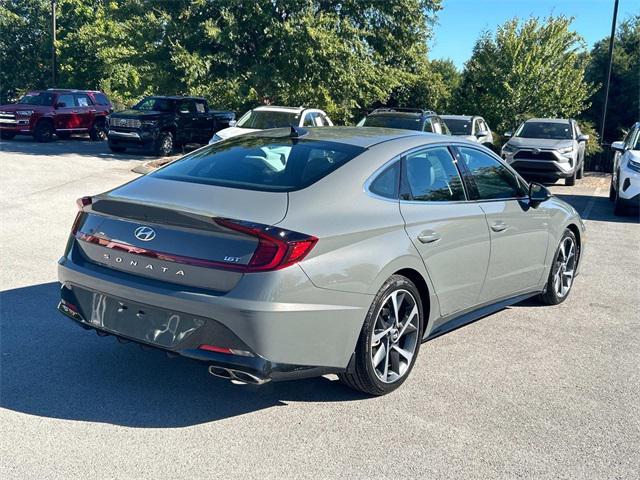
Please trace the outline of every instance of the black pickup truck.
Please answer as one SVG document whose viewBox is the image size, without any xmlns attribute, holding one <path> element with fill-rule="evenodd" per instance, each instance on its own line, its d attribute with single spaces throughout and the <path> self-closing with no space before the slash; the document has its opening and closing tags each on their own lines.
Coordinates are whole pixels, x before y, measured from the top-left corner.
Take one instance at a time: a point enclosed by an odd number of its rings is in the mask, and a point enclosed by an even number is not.
<svg viewBox="0 0 640 480">
<path fill-rule="evenodd" d="M 229 122 L 235 120 L 235 113 L 228 111 L 210 110 L 205 99 L 197 97 L 169 96 L 150 96 L 143 99 L 130 109 L 112 114 L 109 119 L 108 142 L 112 152 L 122 152 L 129 148 L 143 149 L 160 156 L 170 155 L 175 148 L 190 143 L 206 144 L 216 131 L 229 127 Z"/>
</svg>

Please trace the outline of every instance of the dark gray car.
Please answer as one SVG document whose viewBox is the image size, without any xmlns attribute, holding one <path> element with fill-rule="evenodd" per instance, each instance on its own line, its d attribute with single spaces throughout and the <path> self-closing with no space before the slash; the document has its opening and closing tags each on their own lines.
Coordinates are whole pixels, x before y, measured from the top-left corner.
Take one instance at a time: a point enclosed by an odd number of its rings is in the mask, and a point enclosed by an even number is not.
<svg viewBox="0 0 640 480">
<path fill-rule="evenodd" d="M 59 279 L 62 284 L 60 310 L 86 328 L 205 362 L 213 375 L 253 383 L 337 373 L 345 384 L 371 394 L 382 395 L 400 386 L 412 369 L 422 342 L 533 295 L 549 305 L 566 300 L 577 272 L 585 239 L 583 225 L 576 211 L 538 184 L 528 184 L 496 155 L 478 144 L 440 135 L 390 129 L 325 127 L 265 130 L 204 147 L 154 172 L 108 192 L 83 199 L 65 252 L 59 263 Z"/>
</svg>

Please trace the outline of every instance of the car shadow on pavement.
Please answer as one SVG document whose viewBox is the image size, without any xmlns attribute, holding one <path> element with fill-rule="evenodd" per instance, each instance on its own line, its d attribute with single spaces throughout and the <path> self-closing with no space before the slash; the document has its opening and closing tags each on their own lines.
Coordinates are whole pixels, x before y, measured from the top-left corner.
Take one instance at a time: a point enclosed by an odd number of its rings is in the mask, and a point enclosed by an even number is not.
<svg viewBox="0 0 640 480">
<path fill-rule="evenodd" d="M 8 140 L 4 140 L 0 141 L 0 153 L 18 153 L 23 155 L 48 156 L 76 155 L 109 160 L 117 160 L 122 161 L 151 159 L 155 157 L 135 152 L 114 153 L 110 151 L 106 141 L 98 141 L 94 142 L 83 136 L 73 137 L 66 139 L 59 139 L 44 143 L 40 143 L 29 137 L 23 136 Z"/>
<path fill-rule="evenodd" d="M 556 194 L 557 197 L 573 206 L 578 212 L 584 220 L 623 223 L 640 223 L 640 214 L 638 209 L 629 208 L 625 216 L 618 216 L 614 215 L 614 205 L 607 197 L 586 195 L 564 194 Z"/>
<path fill-rule="evenodd" d="M 86 136 L 76 136 L 65 139 L 58 139 L 45 143 L 40 143 L 27 136 L 21 136 L 13 139 L 0 141 L 0 153 L 16 153 L 27 155 L 41 156 L 46 155 L 52 156 L 73 155 L 96 157 L 107 160 L 118 160 L 123 161 L 160 159 L 148 152 L 134 149 L 129 149 L 122 153 L 114 153 L 109 149 L 107 141 L 92 141 Z M 175 150 L 172 155 L 179 156 L 191 152 L 203 145 L 189 144 Z"/>
<path fill-rule="evenodd" d="M 302 402 L 328 402 L 358 400 L 368 398 L 324 377 L 314 379 L 268 384 L 260 387 L 249 385 L 236 385 L 208 374 L 204 364 L 182 358 L 171 359 L 158 350 L 142 350 L 132 343 L 120 345 L 113 336 L 103 338 L 80 328 L 56 310 L 59 288 L 58 282 L 53 282 L 0 292 L 0 407 L 31 415 L 71 420 L 106 423 L 141 428 L 169 428 L 189 426 L 224 419 L 267 408 L 286 405 L 287 401 Z"/>
</svg>

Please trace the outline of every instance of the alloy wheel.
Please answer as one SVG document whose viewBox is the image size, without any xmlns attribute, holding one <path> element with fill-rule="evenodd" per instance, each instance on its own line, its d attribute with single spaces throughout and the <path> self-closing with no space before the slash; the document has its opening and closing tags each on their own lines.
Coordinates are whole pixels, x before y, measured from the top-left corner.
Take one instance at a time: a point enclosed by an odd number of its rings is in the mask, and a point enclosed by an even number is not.
<svg viewBox="0 0 640 480">
<path fill-rule="evenodd" d="M 167 155 L 171 154 L 173 147 L 173 141 L 171 136 L 170 135 L 166 135 L 162 137 L 161 151 L 163 155 Z"/>
<path fill-rule="evenodd" d="M 377 315 L 371 337 L 371 362 L 377 378 L 385 383 L 394 383 L 405 375 L 411 365 L 412 360 L 415 354 L 419 339 L 419 312 L 416 300 L 408 290 L 398 289 L 389 294 L 385 299 Z"/>
<path fill-rule="evenodd" d="M 573 238 L 569 237 L 565 237 L 560 244 L 558 255 L 556 261 L 556 268 L 553 283 L 555 293 L 561 298 L 565 297 L 568 293 L 571 287 L 575 273 L 576 259 L 576 247 Z"/>
</svg>

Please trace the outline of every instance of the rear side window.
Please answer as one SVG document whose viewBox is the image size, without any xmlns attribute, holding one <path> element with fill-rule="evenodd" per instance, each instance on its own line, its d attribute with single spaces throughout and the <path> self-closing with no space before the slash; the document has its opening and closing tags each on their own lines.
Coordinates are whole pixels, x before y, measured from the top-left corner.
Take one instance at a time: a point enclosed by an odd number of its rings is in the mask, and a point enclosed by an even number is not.
<svg viewBox="0 0 640 480">
<path fill-rule="evenodd" d="M 398 199 L 398 194 L 400 171 L 400 162 L 396 161 L 394 164 L 388 167 L 373 180 L 369 187 L 369 191 L 374 194 L 385 198 L 394 199 Z"/>
<path fill-rule="evenodd" d="M 60 94 L 56 100 L 56 104 L 62 106 L 63 104 L 65 108 L 74 107 L 76 106 L 74 96 L 71 94 Z"/>
<path fill-rule="evenodd" d="M 104 94 L 100 93 L 94 93 L 94 98 L 97 105 L 107 106 L 111 105 L 109 100 Z"/>
<path fill-rule="evenodd" d="M 81 107 L 87 107 L 93 104 L 92 103 L 92 102 L 87 94 L 76 94 L 75 97 L 76 106 Z"/>
<path fill-rule="evenodd" d="M 465 200 L 465 196 L 461 178 L 447 147 L 436 147 L 417 152 L 407 156 L 405 161 L 406 167 L 406 180 L 408 184 L 412 201 L 454 201 Z"/>
<path fill-rule="evenodd" d="M 338 143 L 316 140 L 307 140 L 298 138 L 266 136 L 258 134 L 233 138 L 196 151 L 151 174 L 156 177 L 174 180 L 215 185 L 233 188 L 279 192 L 287 192 L 305 188 L 331 173 L 364 151 L 364 148 Z"/>
<path fill-rule="evenodd" d="M 526 195 L 524 188 L 520 183 L 515 175 L 506 167 L 498 161 L 490 156 L 476 149 L 461 147 L 460 150 L 462 160 L 469 170 L 476 185 L 480 199 L 502 199 L 517 198 Z"/>
</svg>

